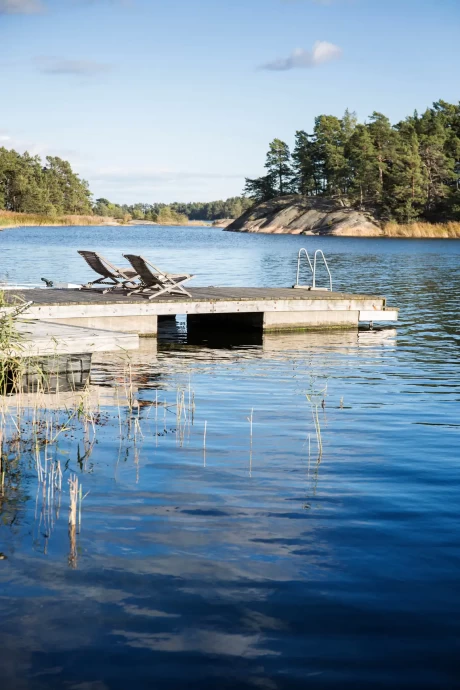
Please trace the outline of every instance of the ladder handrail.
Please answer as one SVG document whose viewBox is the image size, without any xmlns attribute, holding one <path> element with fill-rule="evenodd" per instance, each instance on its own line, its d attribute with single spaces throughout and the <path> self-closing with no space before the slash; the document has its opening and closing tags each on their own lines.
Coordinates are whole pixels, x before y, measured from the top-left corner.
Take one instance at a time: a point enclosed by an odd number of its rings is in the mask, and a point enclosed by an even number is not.
<svg viewBox="0 0 460 690">
<path fill-rule="evenodd" d="M 327 261 L 323 252 L 320 248 L 315 251 L 313 263 L 312 262 L 309 254 L 306 248 L 301 248 L 298 253 L 297 268 L 296 283 L 294 287 L 316 290 L 316 273 L 318 256 L 320 256 L 328 273 L 330 286 L 329 289 L 332 293 L 332 276 Z M 304 254 L 307 259 L 312 275 L 312 284 L 310 288 L 308 285 L 302 286 L 299 284 L 300 276 L 300 269 L 302 254 Z M 319 289 L 323 289 L 327 290 L 327 288 L 317 288 Z"/>
<path fill-rule="evenodd" d="M 314 272 L 314 268 L 313 266 L 309 255 L 307 249 L 303 248 L 301 248 L 298 253 L 297 274 L 296 281 L 296 285 L 299 285 L 300 269 L 300 265 L 302 252 L 306 254 L 305 255 L 307 259 L 313 276 Z"/>
<path fill-rule="evenodd" d="M 317 255 L 320 254 L 322 258 L 327 271 L 329 276 L 330 286 L 330 290 L 332 293 L 332 278 L 331 273 L 329 269 L 327 261 L 322 250 L 318 248 L 315 252 L 314 258 L 313 275 L 313 284 L 312 286 L 314 290 L 316 287 L 316 271 L 317 259 Z"/>
</svg>

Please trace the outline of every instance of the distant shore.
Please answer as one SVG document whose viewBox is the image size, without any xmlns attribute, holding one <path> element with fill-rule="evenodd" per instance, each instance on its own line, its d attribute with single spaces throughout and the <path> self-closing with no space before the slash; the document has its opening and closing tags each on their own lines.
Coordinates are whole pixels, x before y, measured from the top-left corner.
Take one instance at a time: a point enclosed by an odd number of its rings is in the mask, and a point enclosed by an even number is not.
<svg viewBox="0 0 460 690">
<path fill-rule="evenodd" d="M 287 195 L 256 204 L 225 229 L 232 232 L 318 236 L 411 238 L 416 239 L 460 239 L 460 221 L 431 223 L 422 221 L 407 223 L 385 222 L 368 210 L 360 210 L 335 198 L 319 197 L 307 197 L 300 195 Z"/>
<path fill-rule="evenodd" d="M 36 214 L 19 213 L 7 211 L 0 211 L 0 231 L 6 229 L 26 227 L 50 227 L 73 226 L 115 226 L 120 224 L 117 221 L 109 217 L 82 215 L 73 215 L 51 216 Z"/>
<path fill-rule="evenodd" d="M 55 217 L 37 214 L 28 214 L 5 211 L 0 211 L 0 231 L 7 229 L 11 229 L 25 227 L 62 227 L 83 226 L 106 227 L 135 226 L 175 226 L 179 227 L 198 226 L 202 227 L 207 226 L 212 227 L 212 221 L 189 221 L 183 224 L 165 223 L 160 223 L 152 221 L 140 220 L 134 220 L 124 221 L 104 216 L 74 215 L 57 216 Z"/>
<path fill-rule="evenodd" d="M 243 216 L 235 221 L 228 219 L 213 221 L 199 221 L 191 220 L 184 224 L 164 223 L 142 220 L 121 221 L 110 217 L 79 215 L 71 215 L 52 217 L 36 214 L 28 214 L 0 211 L 0 230 L 28 227 L 74 227 L 79 226 L 112 227 L 146 226 L 161 227 L 205 227 L 227 229 L 235 232 L 265 234 L 292 234 L 312 236 L 319 235 L 331 236 L 423 239 L 460 239 L 460 222 L 436 223 L 417 222 L 405 225 L 392 222 L 371 227 L 369 223 L 358 224 L 354 227 L 348 227 L 336 233 L 329 225 L 325 230 L 313 231 L 300 227 L 293 228 L 283 224 L 268 215 L 264 214 L 254 222 L 250 218 L 250 212 L 246 214 L 247 218 Z"/>
<path fill-rule="evenodd" d="M 368 228 L 358 226 L 355 228 L 345 230 L 341 232 L 326 232 L 300 231 L 281 226 L 268 226 L 261 229 L 242 229 L 234 230 L 231 228 L 223 228 L 234 232 L 256 234 L 298 235 L 312 237 L 318 236 L 337 237 L 374 238 L 431 239 L 460 239 L 460 223 L 453 222 L 432 224 L 416 222 L 412 224 L 402 225 L 393 222 L 383 225 L 377 232 L 369 232 Z"/>
</svg>

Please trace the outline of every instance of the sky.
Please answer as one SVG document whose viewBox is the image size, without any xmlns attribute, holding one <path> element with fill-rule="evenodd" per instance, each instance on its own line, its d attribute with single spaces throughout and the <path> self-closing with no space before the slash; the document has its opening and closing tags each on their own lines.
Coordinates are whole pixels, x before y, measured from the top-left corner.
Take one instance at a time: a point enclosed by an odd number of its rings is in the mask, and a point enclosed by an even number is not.
<svg viewBox="0 0 460 690">
<path fill-rule="evenodd" d="M 41 155 L 57 155 L 69 160 L 77 172 L 89 182 L 95 198 L 104 197 L 118 203 L 190 201 L 209 201 L 241 194 L 245 178 L 262 175 L 269 142 L 278 136 L 292 146 L 296 129 L 312 132 L 315 116 L 322 114 L 342 115 L 346 108 L 356 111 L 361 122 L 377 109 L 396 122 L 416 110 L 422 111 L 438 98 L 457 103 L 460 99 L 460 0 L 0 0 L 0 146 Z"/>
</svg>

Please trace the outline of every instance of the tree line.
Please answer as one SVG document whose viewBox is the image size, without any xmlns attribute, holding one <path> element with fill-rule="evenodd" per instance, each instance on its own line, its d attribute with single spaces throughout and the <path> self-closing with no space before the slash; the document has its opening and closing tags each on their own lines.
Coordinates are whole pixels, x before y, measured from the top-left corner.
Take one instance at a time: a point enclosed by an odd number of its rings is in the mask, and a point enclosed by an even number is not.
<svg viewBox="0 0 460 690">
<path fill-rule="evenodd" d="M 135 220 L 145 220 L 162 223 L 176 223 L 180 224 L 189 220 L 206 221 L 212 221 L 227 218 L 237 218 L 254 203 L 250 199 L 243 197 L 232 197 L 228 199 L 208 202 L 174 202 L 170 204 L 158 203 L 148 204 L 144 203 L 116 205 L 103 198 L 97 199 L 94 205 L 94 213 L 103 216 L 110 216 L 120 220 L 128 216 Z"/>
<path fill-rule="evenodd" d="M 50 217 L 68 214 L 108 216 L 118 220 L 147 220 L 167 224 L 182 224 L 190 220 L 212 221 L 224 218 L 235 218 L 241 215 L 252 203 L 248 198 L 234 197 L 225 200 L 186 203 L 176 202 L 168 205 L 163 203 L 123 205 L 113 203 L 103 197 L 94 201 L 87 182 L 83 180 L 73 171 L 69 162 L 57 157 L 47 156 L 44 163 L 39 156 L 31 156 L 27 151 L 23 154 L 0 147 L 0 209 L 17 212 L 42 214 Z"/>
<path fill-rule="evenodd" d="M 27 152 L 21 155 L 15 151 L 0 147 L 0 209 L 18 212 L 46 214 L 50 216 L 64 214 L 92 214 L 91 194 L 87 182 L 81 179 L 72 170 L 70 163 L 58 157 L 47 156 L 44 164 L 38 156 L 32 156 Z"/>
<path fill-rule="evenodd" d="M 409 222 L 422 218 L 429 220 L 460 220 L 460 104 L 454 105 L 440 100 L 422 114 L 416 112 L 394 126 L 383 113 L 374 112 L 364 124 L 358 123 L 356 113 L 347 110 L 341 119 L 328 114 L 315 117 L 313 132 L 297 131 L 292 155 L 288 144 L 276 138 L 269 146 L 265 166 L 267 173 L 259 178 L 246 180 L 244 194 L 253 201 L 259 202 L 294 193 L 310 197 L 331 197 L 358 208 L 372 210 L 384 219 Z"/>
</svg>

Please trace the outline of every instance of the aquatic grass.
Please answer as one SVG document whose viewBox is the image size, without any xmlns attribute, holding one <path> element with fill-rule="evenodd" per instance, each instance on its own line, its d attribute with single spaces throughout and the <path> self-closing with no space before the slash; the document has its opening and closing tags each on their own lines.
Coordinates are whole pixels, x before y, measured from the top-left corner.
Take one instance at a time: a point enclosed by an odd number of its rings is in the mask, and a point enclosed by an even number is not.
<svg viewBox="0 0 460 690">
<path fill-rule="evenodd" d="M 71 431 L 80 432 L 84 439 L 85 447 L 84 460 L 91 454 L 96 438 L 97 425 L 101 420 L 98 404 L 91 409 L 92 402 L 87 389 L 75 397 L 74 404 L 69 406 L 65 400 L 60 401 L 59 392 L 52 398 L 56 403 L 56 409 L 50 409 L 45 386 L 41 383 L 33 398 L 33 404 L 20 387 L 12 402 L 11 396 L 0 396 L 0 475 L 3 494 L 7 478 L 12 475 L 13 470 L 21 463 L 25 470 L 33 467 L 36 477 L 37 489 L 33 538 L 34 546 L 43 545 L 43 552 L 47 553 L 47 546 L 60 512 L 63 475 L 64 473 L 61 466 L 59 444 L 61 436 Z M 75 473 L 71 474 L 69 481 L 69 537 L 70 541 L 69 564 L 73 568 L 77 567 L 77 548 L 76 539 L 81 527 L 82 504 L 87 494 L 83 495 L 81 483 Z M 80 469 L 84 470 L 83 461 L 78 457 Z"/>
<path fill-rule="evenodd" d="M 310 383 L 310 389 L 305 394 L 311 410 L 317 442 L 318 454 L 317 462 L 320 463 L 323 455 L 323 444 L 319 414 L 319 407 L 325 408 L 325 399 L 327 395 L 327 382 L 324 387 L 318 388 L 315 378 L 311 376 Z M 310 436 L 309 438 L 309 454 L 310 452 Z"/>
<path fill-rule="evenodd" d="M 16 387 L 21 376 L 22 365 L 23 363 L 21 355 L 24 345 L 24 338 L 17 327 L 17 320 L 20 315 L 30 304 L 16 298 L 13 303 L 7 302 L 4 290 L 0 292 L 0 395 L 5 394 L 8 390 Z"/>
<path fill-rule="evenodd" d="M 82 390 L 67 394 L 60 391 L 58 379 L 56 391 L 51 388 L 51 377 L 48 372 L 43 372 L 34 379 L 33 394 L 27 393 L 22 381 L 23 369 L 12 387 L 10 377 L 8 390 L 2 389 L 0 401 L 0 495 L 15 496 L 18 468 L 27 473 L 33 470 L 37 488 L 35 503 L 35 519 L 32 535 L 35 548 L 39 547 L 45 554 L 61 508 L 63 475 L 70 469 L 70 449 L 60 451 L 61 440 L 70 434 L 83 438 L 83 454 L 80 442 L 76 443 L 76 463 L 82 473 L 97 441 L 98 426 L 105 424 L 110 415 L 101 413 L 99 397 L 94 395 L 92 386 L 88 381 Z M 116 388 L 118 403 L 120 431 L 120 448 L 127 439 L 127 458 L 130 447 L 134 448 L 134 461 L 136 468 L 136 481 L 139 481 L 139 452 L 138 443 L 143 437 L 140 413 L 142 408 L 135 399 L 131 364 L 127 359 L 123 368 L 123 379 Z M 77 537 L 81 528 L 82 504 L 87 494 L 83 495 L 81 481 L 75 472 L 71 472 L 69 479 L 69 567 L 77 568 Z M 65 468 L 61 468 L 61 456 L 63 452 L 69 455 Z M 126 393 L 125 398 L 121 402 L 119 392 Z M 164 404 L 165 416 L 168 406 L 165 398 Z"/>
<path fill-rule="evenodd" d="M 69 515 L 68 519 L 69 525 L 69 545 L 70 543 L 68 562 L 70 567 L 73 569 L 77 569 L 77 514 L 79 490 L 79 483 L 77 475 L 71 475 L 68 481 L 69 485 Z"/>
<path fill-rule="evenodd" d="M 194 419 L 196 407 L 195 402 L 195 393 L 191 385 L 190 376 L 187 387 L 179 385 L 176 388 L 176 439 L 179 446 L 183 447 L 186 437 L 189 441 L 191 434 L 191 430 L 194 425 Z"/>
<path fill-rule="evenodd" d="M 88 381 L 81 391 L 70 393 L 58 390 L 50 394 L 50 382 L 45 376 L 38 380 L 31 397 L 20 385 L 14 395 L 0 397 L 0 492 L 12 492 L 16 481 L 13 471 L 20 467 L 25 473 L 33 471 L 32 477 L 37 486 L 36 517 L 32 531 L 34 547 L 46 552 L 63 507 L 68 508 L 68 566 L 73 569 L 78 567 L 80 534 L 82 522 L 82 504 L 84 500 L 81 479 L 84 473 L 91 470 L 88 460 L 98 442 L 99 428 L 108 423 L 115 436 L 119 435 L 119 446 L 114 478 L 118 482 L 118 471 L 129 461 L 137 484 L 140 480 L 143 439 L 154 432 L 156 447 L 161 436 L 169 435 L 169 443 L 173 442 L 172 434 L 176 433 L 176 444 L 181 447 L 193 437 L 196 445 L 190 450 L 203 453 L 203 468 L 207 466 L 208 442 L 208 420 L 204 421 L 201 434 L 191 437 L 191 427 L 195 425 L 196 401 L 190 375 L 165 390 L 164 395 L 157 389 L 151 394 L 151 400 L 140 400 L 137 395 L 136 376 L 128 356 L 121 363 L 111 381 L 114 388 L 111 411 L 101 410 L 101 398 L 94 393 L 94 386 Z M 312 377 L 306 396 L 312 411 L 318 450 L 316 466 L 316 478 L 323 453 L 323 445 L 319 410 L 325 399 L 327 388 Z M 248 422 L 247 439 L 249 446 L 249 477 L 253 476 L 254 414 L 253 406 L 245 416 Z M 176 429 L 171 429 L 167 413 L 175 415 Z M 163 433 L 157 433 L 163 407 Z M 155 418 L 149 431 L 149 422 L 153 406 Z M 61 490 L 65 479 L 68 484 L 68 492 Z M 310 446 L 308 480 L 310 481 Z"/>
</svg>

